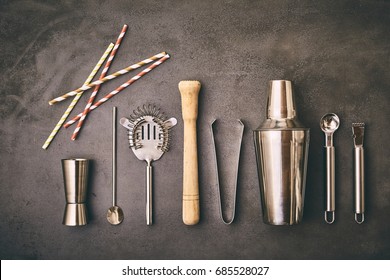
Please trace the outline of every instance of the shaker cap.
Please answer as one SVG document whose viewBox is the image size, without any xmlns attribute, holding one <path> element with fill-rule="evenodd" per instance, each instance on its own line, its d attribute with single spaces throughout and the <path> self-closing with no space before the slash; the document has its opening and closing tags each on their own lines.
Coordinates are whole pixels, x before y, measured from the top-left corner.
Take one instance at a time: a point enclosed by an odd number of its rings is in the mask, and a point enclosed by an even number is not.
<svg viewBox="0 0 390 280">
<path fill-rule="evenodd" d="M 291 119 L 296 117 L 296 110 L 291 81 L 287 80 L 271 80 L 269 83 L 268 93 L 267 112 L 267 118 L 272 119 Z"/>
</svg>

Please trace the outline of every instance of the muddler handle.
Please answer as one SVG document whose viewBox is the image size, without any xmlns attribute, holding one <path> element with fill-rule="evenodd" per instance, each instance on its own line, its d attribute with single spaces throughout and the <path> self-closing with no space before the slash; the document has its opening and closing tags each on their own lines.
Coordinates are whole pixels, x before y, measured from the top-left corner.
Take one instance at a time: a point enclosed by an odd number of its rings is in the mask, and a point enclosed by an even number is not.
<svg viewBox="0 0 390 280">
<path fill-rule="evenodd" d="M 184 141 L 183 164 L 183 222 L 187 225 L 194 225 L 198 223 L 200 218 L 199 197 L 198 167 L 197 146 L 197 139 L 196 124 L 198 113 L 198 98 L 201 85 L 200 81 L 181 81 L 178 86 L 181 95 L 182 107 L 182 115 L 184 123 Z"/>
</svg>

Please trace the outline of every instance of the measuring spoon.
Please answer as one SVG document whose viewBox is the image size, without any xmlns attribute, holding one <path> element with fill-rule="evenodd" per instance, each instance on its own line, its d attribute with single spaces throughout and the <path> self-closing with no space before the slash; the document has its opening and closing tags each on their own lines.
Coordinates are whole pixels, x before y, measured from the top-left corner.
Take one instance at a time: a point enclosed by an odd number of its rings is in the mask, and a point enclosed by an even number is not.
<svg viewBox="0 0 390 280">
<path fill-rule="evenodd" d="M 335 113 L 330 113 L 323 116 L 320 122 L 320 126 L 322 130 L 325 134 L 325 141 L 326 163 L 326 194 L 327 196 L 326 201 L 325 220 L 328 224 L 332 224 L 335 220 L 335 149 L 333 145 L 333 134 L 338 128 L 340 124 L 339 118 Z"/>
</svg>

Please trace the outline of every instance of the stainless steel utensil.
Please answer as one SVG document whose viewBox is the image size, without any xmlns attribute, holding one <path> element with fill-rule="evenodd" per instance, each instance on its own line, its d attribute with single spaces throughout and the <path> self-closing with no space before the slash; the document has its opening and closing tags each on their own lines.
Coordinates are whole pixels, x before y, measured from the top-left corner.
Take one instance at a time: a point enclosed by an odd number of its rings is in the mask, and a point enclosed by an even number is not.
<svg viewBox="0 0 390 280">
<path fill-rule="evenodd" d="M 177 124 L 176 118 L 171 118 L 166 121 L 163 113 L 161 113 L 159 109 L 151 105 L 145 105 L 142 107 L 138 107 L 129 118 L 120 118 L 120 124 L 129 130 L 129 144 L 135 155 L 140 160 L 144 160 L 147 162 L 146 177 L 146 221 L 147 225 L 152 225 L 153 221 L 152 214 L 152 184 L 153 180 L 151 162 L 160 159 L 163 154 L 169 150 L 169 129 Z"/>
<path fill-rule="evenodd" d="M 332 224 L 335 220 L 335 149 L 333 145 L 333 134 L 338 128 L 340 124 L 339 118 L 335 113 L 330 113 L 325 115 L 321 118 L 320 125 L 321 129 L 325 134 L 325 141 L 326 163 L 326 209 L 324 215 L 325 220 L 328 224 Z"/>
<path fill-rule="evenodd" d="M 352 128 L 354 144 L 354 199 L 355 221 L 359 224 L 363 223 L 365 219 L 365 199 L 364 160 L 364 151 L 363 146 L 365 123 L 353 123 Z"/>
<path fill-rule="evenodd" d="M 274 225 L 293 225 L 301 222 L 303 215 L 306 181 L 306 175 L 310 135 L 310 129 L 305 127 L 298 119 L 297 114 L 292 85 L 291 81 L 283 80 L 274 80 L 269 82 L 267 109 L 267 118 L 254 132 L 254 142 L 255 146 L 263 214 L 263 219 L 264 223 Z"/>
<path fill-rule="evenodd" d="M 240 119 L 238 119 L 238 145 L 234 148 L 237 152 L 237 154 L 233 161 L 233 159 L 229 159 L 230 165 L 236 169 L 232 169 L 234 174 L 234 178 L 233 183 L 234 183 L 233 194 L 231 215 L 227 220 L 223 212 L 223 207 L 221 189 L 219 177 L 219 173 L 217 155 L 217 148 L 214 135 L 214 127 L 217 120 L 218 119 L 214 119 L 210 124 L 211 132 L 211 137 L 213 145 L 213 154 L 215 170 L 216 178 L 216 182 L 219 202 L 220 216 L 224 224 L 229 225 L 234 221 L 236 209 L 237 194 L 238 176 L 240 155 L 241 151 L 242 141 L 244 130 L 244 125 Z M 229 132 L 231 132 L 232 125 L 229 125 Z"/>
<path fill-rule="evenodd" d="M 76 159 L 62 159 L 62 166 L 64 183 L 66 200 L 66 206 L 63 219 L 63 224 L 67 226 L 82 226 L 87 224 L 87 211 L 86 202 L 88 181 L 89 161 L 88 159 L 82 159 L 78 158 Z"/>
<path fill-rule="evenodd" d="M 117 163 L 116 158 L 116 123 L 117 119 L 116 114 L 116 107 L 113 107 L 112 116 L 112 206 L 108 209 L 107 214 L 107 219 L 109 223 L 113 225 L 117 225 L 121 224 L 124 218 L 123 210 L 118 206 L 116 204 L 116 188 L 117 190 L 116 181 L 116 167 Z"/>
</svg>

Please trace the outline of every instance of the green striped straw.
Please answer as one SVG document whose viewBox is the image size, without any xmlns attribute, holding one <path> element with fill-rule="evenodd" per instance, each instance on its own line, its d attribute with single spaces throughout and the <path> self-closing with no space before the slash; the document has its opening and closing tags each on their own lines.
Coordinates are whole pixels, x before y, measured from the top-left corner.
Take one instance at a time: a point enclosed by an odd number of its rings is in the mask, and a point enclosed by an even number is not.
<svg viewBox="0 0 390 280">
<path fill-rule="evenodd" d="M 47 148 L 50 144 L 71 112 L 76 105 L 78 101 L 81 97 L 83 93 L 83 91 L 77 93 L 77 94 L 70 104 L 65 112 L 47 139 L 42 147 L 43 149 L 47 149 Z M 84 83 L 84 85 L 86 85 L 90 83 L 108 56 L 115 44 L 111 43 L 110 44 L 90 74 Z"/>
</svg>

